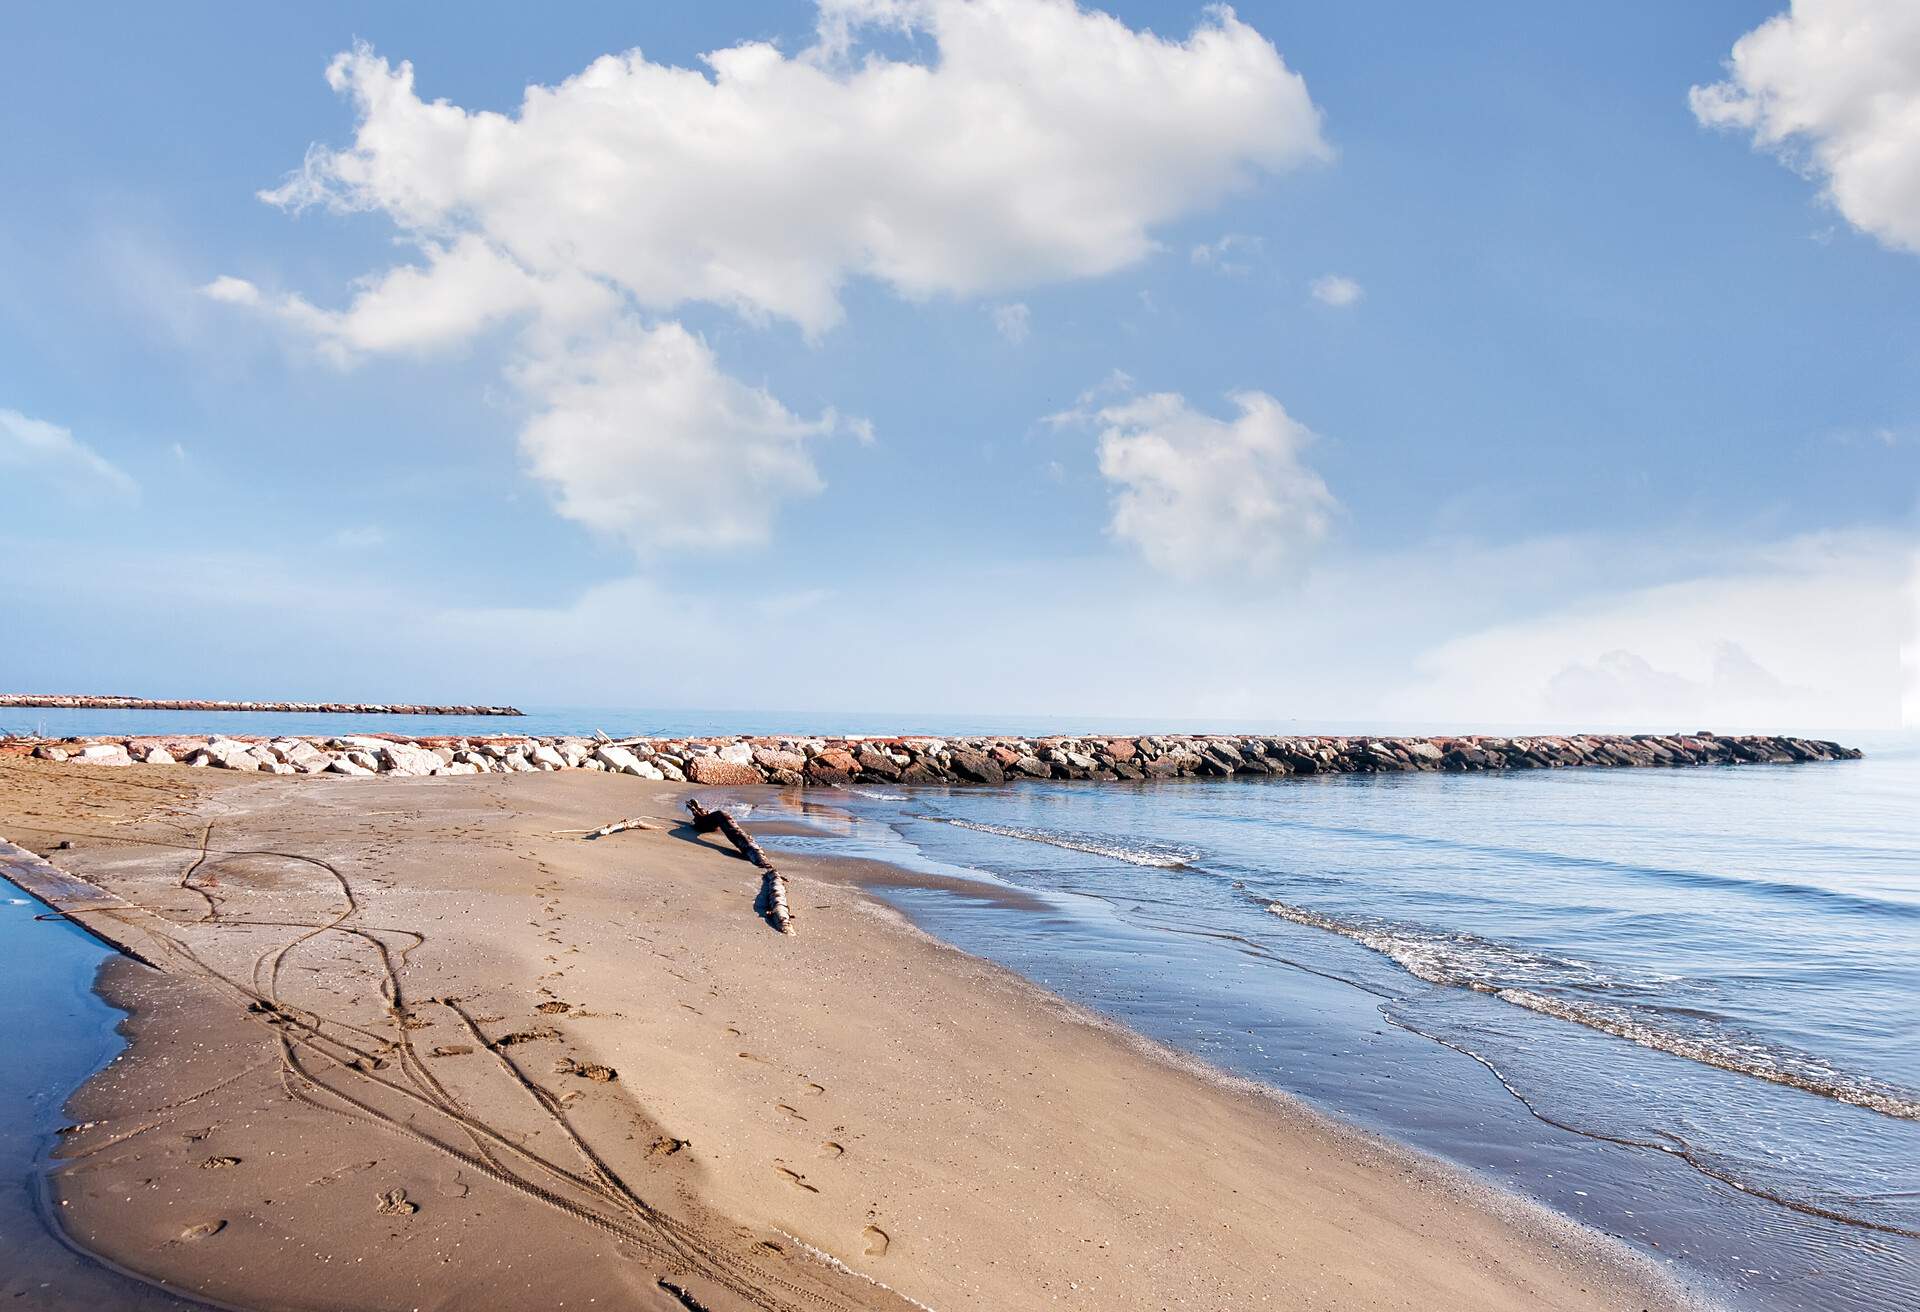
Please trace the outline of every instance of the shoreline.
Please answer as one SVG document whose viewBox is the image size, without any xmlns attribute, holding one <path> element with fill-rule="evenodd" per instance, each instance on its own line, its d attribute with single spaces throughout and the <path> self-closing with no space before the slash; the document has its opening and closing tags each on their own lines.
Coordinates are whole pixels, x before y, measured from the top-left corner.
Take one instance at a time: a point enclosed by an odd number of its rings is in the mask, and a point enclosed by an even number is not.
<svg viewBox="0 0 1920 1312">
<path fill-rule="evenodd" d="M 486 1057 L 555 1092 L 586 1139 L 703 1253 L 621 1259 L 508 1190 L 477 1211 L 467 1205 L 488 1177 L 422 1159 L 375 1128 L 347 1137 L 336 1120 L 272 1154 L 285 1181 L 329 1154 L 374 1157 L 379 1183 L 404 1177 L 419 1212 L 375 1218 L 371 1182 L 343 1209 L 274 1189 L 274 1206 L 313 1216 L 295 1231 L 256 1199 L 223 1202 L 220 1229 L 193 1241 L 142 1227 L 184 1216 L 173 1204 L 230 1192 L 269 1150 L 238 1131 L 268 1119 L 290 1134 L 307 1114 L 235 1051 L 277 1067 L 276 1047 L 304 1052 L 343 1040 L 343 1029 L 299 1029 L 300 1006 L 249 1015 L 232 989 L 169 960 L 169 974 L 115 963 L 102 982 L 132 1012 L 130 1053 L 75 1095 L 75 1110 L 113 1122 L 157 1079 L 186 1091 L 225 1147 L 143 1133 L 116 1166 L 158 1178 L 167 1205 L 104 1207 L 112 1186 L 72 1164 L 53 1178 L 78 1240 L 145 1272 L 208 1278 L 201 1254 L 247 1252 L 268 1233 L 298 1233 L 290 1261 L 325 1238 L 331 1274 L 352 1278 L 433 1226 L 488 1257 L 488 1280 L 522 1280 L 532 1231 L 566 1258 L 544 1263 L 543 1302 L 618 1277 L 648 1307 L 679 1271 L 707 1306 L 900 1306 L 896 1294 L 806 1256 L 813 1249 L 928 1306 L 996 1308 L 1046 1287 L 1071 1306 L 1243 1305 L 1259 1291 L 1313 1306 L 1682 1306 L 1659 1272 L 1612 1240 L 1416 1153 L 1332 1121 L 1274 1090 L 1234 1082 L 917 930 L 825 860 L 792 858 L 802 929 L 797 941 L 766 932 L 751 912 L 752 870 L 673 829 L 586 843 L 544 835 L 546 826 L 643 811 L 667 825 L 687 790 L 588 776 L 370 785 L 347 794 L 297 781 L 163 771 L 171 794 L 155 811 L 124 771 L 66 771 L 22 762 L 5 770 L 142 816 L 114 827 L 62 819 L 77 846 L 59 857 L 151 909 L 111 914 L 133 936 L 188 936 L 209 971 L 267 930 L 244 927 L 241 903 L 272 890 L 277 903 L 328 898 L 314 860 L 345 871 L 374 844 L 388 872 L 357 893 L 389 939 L 410 917 L 424 941 L 403 950 L 399 1070 L 405 1072 L 408 1018 L 430 1036 L 451 1023 L 438 989 L 450 972 L 481 1023 L 570 1031 L 524 1048 L 501 1037 L 432 1063 L 437 1081 Z M 454 961 L 432 946 L 472 915 L 535 898 L 545 914 L 514 938 L 503 924 Z M 513 1125 L 532 1103 L 526 1088 L 462 1089 L 463 1104 Z M 504 845 L 520 855 L 482 858 L 455 889 L 429 886 L 443 854 Z M 726 1273 L 748 1271 L 810 1290 L 759 1302 Z M 207 1289 L 249 1306 L 306 1306 L 286 1290 Z M 562 1047 L 574 1069 L 603 1065 L 620 1073 L 604 1084 L 545 1074 Z M 321 965 L 317 983 L 349 991 L 369 967 Z M 1106 1238 L 1071 1244 L 1032 1228 L 1069 1220 Z M 336 1063 L 307 1076 L 380 1084 L 382 1074 Z M 608 1000 L 541 1012 L 591 982 Z M 66 1145 L 70 1159 L 98 1151 L 96 1126 Z M 545 975 L 567 976 L 534 987 L 523 977 L 547 946 Z M 236 837 L 233 849 L 193 832 L 203 819 Z M 349 1020 L 366 1028 L 382 1011 L 362 997 Z M 415 819 L 383 820 L 366 803 L 395 803 Z M 32 815 L 8 814 L 0 830 L 22 838 Z M 406 1294 L 388 1287 L 365 1303 L 401 1306 Z M 502 864 L 543 871 L 532 889 Z M 725 1237 L 743 1229 L 760 1239 L 737 1251 Z M 223 933 L 191 918 L 219 908 Z"/>
</svg>

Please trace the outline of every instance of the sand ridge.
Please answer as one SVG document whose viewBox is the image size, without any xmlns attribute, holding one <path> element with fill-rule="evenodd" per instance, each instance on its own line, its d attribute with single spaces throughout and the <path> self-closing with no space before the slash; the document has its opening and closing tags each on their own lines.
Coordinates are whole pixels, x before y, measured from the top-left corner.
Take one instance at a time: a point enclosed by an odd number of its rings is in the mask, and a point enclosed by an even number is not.
<svg viewBox="0 0 1920 1312">
<path fill-rule="evenodd" d="M 925 939 L 823 862 L 786 859 L 801 933 L 782 937 L 752 912 L 759 872 L 680 823 L 681 787 L 581 773 L 408 780 L 226 779 L 169 767 L 139 772 L 0 762 L 0 832 L 39 852 L 70 839 L 58 862 L 124 898 L 161 971 L 118 962 L 103 987 L 132 1012 L 133 1049 L 81 1091 L 54 1190 L 70 1234 L 130 1270 L 236 1305 L 253 1307 L 1084 1308 L 1653 1307 L 1673 1301 L 1643 1272 L 1508 1209 L 1476 1206 L 1445 1173 L 1180 1066 L 998 969 Z M 618 816 L 652 817 L 662 826 L 585 842 L 572 834 Z"/>
</svg>

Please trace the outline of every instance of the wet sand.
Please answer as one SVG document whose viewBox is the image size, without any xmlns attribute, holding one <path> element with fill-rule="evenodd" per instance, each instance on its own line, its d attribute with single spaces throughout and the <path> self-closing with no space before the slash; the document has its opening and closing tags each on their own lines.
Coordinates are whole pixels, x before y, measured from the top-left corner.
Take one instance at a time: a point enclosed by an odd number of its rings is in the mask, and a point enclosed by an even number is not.
<svg viewBox="0 0 1920 1312">
<path fill-rule="evenodd" d="M 89 917 L 159 965 L 112 962 L 100 987 L 130 1011 L 131 1050 L 77 1093 L 51 1195 L 72 1239 L 123 1268 L 218 1302 L 253 1308 L 637 1307 L 642 1308 L 1654 1308 L 1677 1304 L 1648 1268 L 1569 1223 L 1262 1092 L 1222 1080 L 913 929 L 858 888 L 859 868 L 783 857 L 798 933 L 777 935 L 753 911 L 758 871 L 681 823 L 685 787 L 586 773 L 405 780 L 245 777 L 167 767 L 136 770 L 0 761 L 0 833 L 125 900 Z M 623 816 L 652 816 L 661 827 L 586 841 L 572 834 Z"/>
</svg>

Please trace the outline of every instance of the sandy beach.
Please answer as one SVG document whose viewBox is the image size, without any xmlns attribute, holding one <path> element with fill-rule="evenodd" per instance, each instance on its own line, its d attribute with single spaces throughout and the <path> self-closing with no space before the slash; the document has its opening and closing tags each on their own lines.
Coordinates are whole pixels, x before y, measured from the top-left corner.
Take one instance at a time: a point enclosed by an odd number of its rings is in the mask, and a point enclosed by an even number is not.
<svg viewBox="0 0 1920 1312">
<path fill-rule="evenodd" d="M 861 889 L 882 871 L 784 856 L 798 933 L 777 935 L 753 910 L 759 872 L 683 822 L 690 787 L 587 772 L 421 779 L 332 779 L 0 761 L 0 833 L 121 899 L 85 917 L 155 963 L 111 962 L 100 987 L 130 1015 L 130 1050 L 76 1094 L 51 1194 L 72 1240 L 120 1267 L 219 1304 L 251 1308 L 631 1307 L 656 1308 L 1655 1308 L 1680 1301 L 1622 1249 L 1433 1163 L 1199 1068 L 917 931 Z M 578 833 L 622 816 L 657 824 L 589 842 Z"/>
</svg>

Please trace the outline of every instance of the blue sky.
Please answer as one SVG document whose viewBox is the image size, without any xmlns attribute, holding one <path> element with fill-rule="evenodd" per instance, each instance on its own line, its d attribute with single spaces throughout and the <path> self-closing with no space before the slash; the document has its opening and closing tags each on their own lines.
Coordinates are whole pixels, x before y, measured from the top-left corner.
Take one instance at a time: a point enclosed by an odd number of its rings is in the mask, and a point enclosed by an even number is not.
<svg viewBox="0 0 1920 1312">
<path fill-rule="evenodd" d="M 0 489 L 0 595 L 15 628 L 0 681 L 22 689 L 720 707 L 1695 726 L 1885 727 L 1915 718 L 1915 523 L 1920 454 L 1920 167 L 1920 93 L 1920 26 L 1893 0 L 1566 7 L 1112 3 L 1097 11 L 1054 0 L 829 0 L 826 5 L 310 8 L 296 11 L 9 8 L 0 24 Z"/>
</svg>

